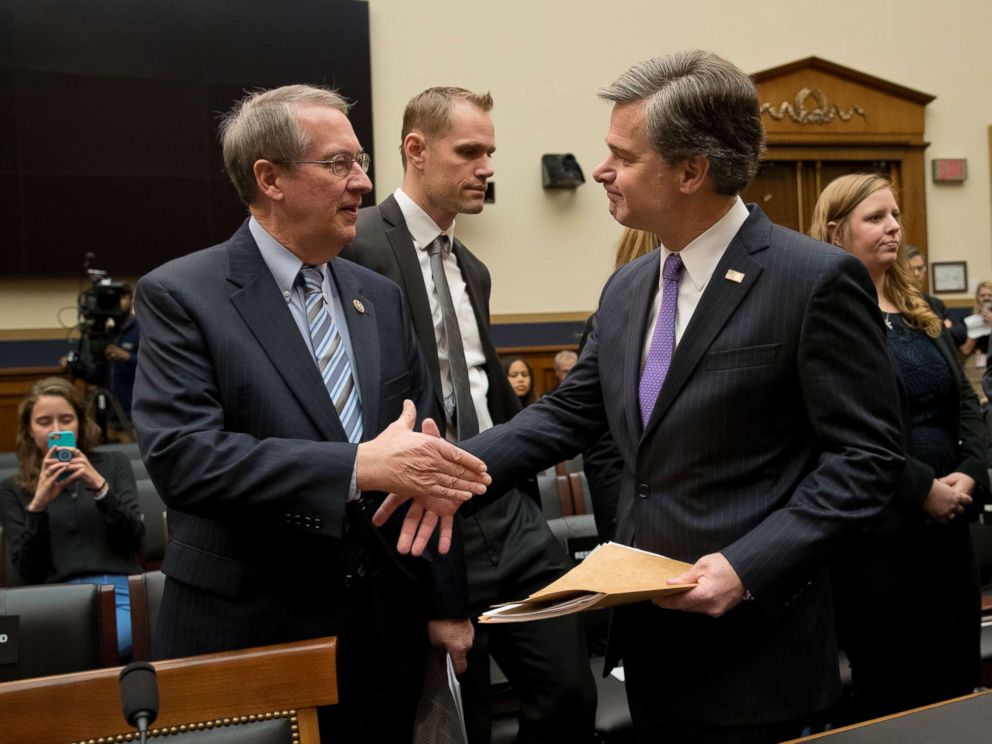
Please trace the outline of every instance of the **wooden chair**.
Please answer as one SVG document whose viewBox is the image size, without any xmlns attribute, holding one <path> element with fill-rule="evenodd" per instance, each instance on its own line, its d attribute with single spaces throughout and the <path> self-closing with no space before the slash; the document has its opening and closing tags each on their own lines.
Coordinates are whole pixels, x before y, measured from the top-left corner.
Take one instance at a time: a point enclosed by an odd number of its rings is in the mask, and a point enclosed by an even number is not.
<svg viewBox="0 0 992 744">
<path fill-rule="evenodd" d="M 256 741 L 319 744 L 316 707 L 337 703 L 336 638 L 322 638 L 272 646 L 155 662 L 160 697 L 159 716 L 149 729 L 149 740 L 170 744 L 209 744 L 222 741 Z M 121 712 L 118 676 L 120 667 L 0 684 L 0 716 L 3 744 L 62 744 L 72 742 L 135 740 Z"/>
<path fill-rule="evenodd" d="M 573 503 L 570 485 L 567 476 L 539 474 L 537 478 L 538 487 L 540 492 L 542 511 L 546 519 L 552 519 L 564 516 L 568 516 L 574 514 Z"/>
<path fill-rule="evenodd" d="M 137 661 L 147 661 L 151 659 L 151 641 L 153 637 L 164 586 L 165 577 L 161 570 L 128 576 L 132 630 L 132 660 Z"/>
</svg>

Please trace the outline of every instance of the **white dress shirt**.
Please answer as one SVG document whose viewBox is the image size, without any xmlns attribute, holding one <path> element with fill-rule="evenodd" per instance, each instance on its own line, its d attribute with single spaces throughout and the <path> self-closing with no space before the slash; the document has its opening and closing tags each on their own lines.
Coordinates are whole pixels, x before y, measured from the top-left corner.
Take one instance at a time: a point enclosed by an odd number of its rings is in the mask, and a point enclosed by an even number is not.
<svg viewBox="0 0 992 744">
<path fill-rule="evenodd" d="M 441 233 L 449 237 L 449 248 L 443 253 L 443 264 L 462 339 L 468 372 L 471 396 L 476 410 L 480 432 L 491 428 L 493 424 L 488 408 L 487 397 L 489 383 L 485 368 L 486 362 L 477 321 L 457 259 L 451 248 L 454 244 L 454 221 L 447 231 L 441 230 L 429 215 L 401 189 L 396 189 L 394 196 L 402 212 L 416 249 L 429 301 L 438 353 L 442 390 L 449 435 L 452 440 L 453 424 L 451 420 L 455 399 L 448 361 L 448 353 L 441 308 L 436 291 L 427 248 Z"/>
<path fill-rule="evenodd" d="M 733 205 L 723 217 L 679 251 L 684 267 L 680 283 L 676 317 L 675 342 L 677 346 L 716 267 L 730 243 L 750 214 L 741 199 L 737 197 Z M 641 364 L 642 371 L 646 362 L 654 329 L 660 309 L 664 283 L 662 273 L 666 257 L 672 253 L 662 245 L 660 258 L 659 287 L 654 300 L 643 344 Z"/>
</svg>

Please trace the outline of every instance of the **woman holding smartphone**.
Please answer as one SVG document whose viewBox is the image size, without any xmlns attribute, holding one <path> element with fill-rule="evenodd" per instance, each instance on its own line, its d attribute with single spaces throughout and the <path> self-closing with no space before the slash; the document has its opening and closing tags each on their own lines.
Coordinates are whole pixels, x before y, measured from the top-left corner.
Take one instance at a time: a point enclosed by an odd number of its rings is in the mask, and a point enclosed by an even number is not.
<svg viewBox="0 0 992 744">
<path fill-rule="evenodd" d="M 119 650 L 125 657 L 130 653 L 131 641 L 127 575 L 142 572 L 137 557 L 145 530 L 137 503 L 135 479 L 128 459 L 123 453 L 92 451 L 99 440 L 99 427 L 86 415 L 83 398 L 69 380 L 49 377 L 36 383 L 18 407 L 19 428 L 17 438 L 18 472 L 0 484 L 0 513 L 13 563 L 27 583 L 86 583 L 113 584 L 116 589 Z"/>
</svg>

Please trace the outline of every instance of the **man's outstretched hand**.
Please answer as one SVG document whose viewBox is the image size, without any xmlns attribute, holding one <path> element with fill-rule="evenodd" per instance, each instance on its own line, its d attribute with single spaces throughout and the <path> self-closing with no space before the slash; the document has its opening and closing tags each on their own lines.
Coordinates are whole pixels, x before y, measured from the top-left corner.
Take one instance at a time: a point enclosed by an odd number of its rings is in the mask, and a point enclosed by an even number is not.
<svg viewBox="0 0 992 744">
<path fill-rule="evenodd" d="M 383 491 L 390 494 L 373 517 L 373 523 L 380 527 L 398 507 L 407 501 L 414 500 L 404 521 L 397 548 L 402 553 L 421 554 L 434 530 L 440 525 L 439 552 L 446 553 L 450 545 L 453 514 L 461 504 L 473 496 L 483 494 L 491 480 L 482 461 L 445 441 L 432 420 L 425 419 L 423 433 L 413 432 L 417 412 L 412 402 L 406 399 L 401 416 L 375 438 L 359 445 L 356 460 L 356 474 L 357 488 L 362 491 Z"/>
</svg>

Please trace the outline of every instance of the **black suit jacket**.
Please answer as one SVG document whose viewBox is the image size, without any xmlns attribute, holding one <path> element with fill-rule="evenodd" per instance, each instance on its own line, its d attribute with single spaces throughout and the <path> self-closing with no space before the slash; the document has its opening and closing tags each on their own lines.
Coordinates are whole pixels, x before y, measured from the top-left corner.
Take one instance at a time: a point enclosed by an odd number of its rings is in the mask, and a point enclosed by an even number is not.
<svg viewBox="0 0 992 744">
<path fill-rule="evenodd" d="M 962 370 L 954 339 L 948 328 L 942 328 L 940 337 L 928 339 L 941 354 L 953 377 L 955 394 L 944 414 L 952 427 L 949 432 L 952 440 L 958 442 L 958 459 L 953 470 L 966 474 L 977 482 L 972 505 L 967 511 L 968 517 L 973 520 L 977 518 L 989 496 L 989 472 L 986 457 L 987 445 L 985 433 L 985 423 L 978 400 L 973 388 Z M 906 524 L 919 524 L 929 519 L 921 507 L 932 487 L 933 480 L 949 473 L 936 473 L 932 467 L 913 456 L 907 455 L 906 471 L 898 495 L 879 521 L 878 528 L 887 531 Z M 912 422 L 906 406 L 903 424 L 907 447 L 911 441 Z M 926 298 L 940 318 L 939 309 L 933 302 L 934 298 Z"/>
<path fill-rule="evenodd" d="M 368 529 L 367 515 L 345 516 L 357 447 L 349 442 L 307 346 L 245 223 L 228 242 L 168 263 L 141 279 L 136 308 L 143 335 L 135 388 L 134 418 L 147 470 L 169 508 L 170 541 L 162 571 L 185 588 L 182 608 L 164 608 L 181 627 L 161 628 L 162 646 L 172 653 L 197 653 L 339 633 L 347 609 L 342 599 L 356 561 L 342 538 L 347 530 L 362 530 L 364 557 L 374 592 L 384 601 L 409 594 L 413 601 L 390 618 L 384 604 L 371 620 L 391 625 L 381 630 L 386 641 L 397 624 L 420 629 L 420 563 L 398 558 L 391 546 L 395 532 Z M 346 315 L 363 407 L 364 439 L 372 439 L 400 414 L 404 398 L 412 398 L 423 415 L 432 398 L 427 369 L 419 352 L 401 292 L 394 283 L 344 260 L 329 263 Z M 185 640 L 195 627 L 198 641 Z"/>
<path fill-rule="evenodd" d="M 355 241 L 344 249 L 340 255 L 398 282 L 411 309 L 415 331 L 429 368 L 434 391 L 432 414 L 443 432 L 445 421 L 437 347 L 429 299 L 416 249 L 401 210 L 394 197 L 390 196 L 379 205 L 360 210 Z M 490 493 L 484 498 L 474 498 L 459 510 L 460 516 L 473 521 L 465 526 L 473 532 L 464 541 L 471 545 L 469 566 L 491 566 L 483 552 L 498 553 L 496 545 L 522 559 L 533 557 L 535 565 L 545 566 L 542 554 L 551 535 L 538 512 L 539 497 L 531 471 L 520 475 L 497 493 Z M 489 304 L 491 281 L 487 267 L 456 238 L 453 248 L 472 305 L 485 358 L 485 369 L 489 383 L 487 398 L 488 408 L 494 423 L 504 422 L 520 411 L 520 403 L 509 384 L 489 332 Z M 471 608 L 483 608 L 496 599 L 491 593 L 493 584 L 475 574 L 466 590 Z M 452 552 L 437 563 L 437 571 L 448 570 L 447 584 L 455 585 L 461 578 L 466 580 L 459 543 Z M 522 508 L 532 517 L 527 529 L 511 528 Z M 516 500 L 531 497 L 533 505 L 523 506 Z M 501 495 L 498 505 L 492 502 Z"/>
<path fill-rule="evenodd" d="M 442 393 L 437 348 L 429 301 L 415 246 L 398 204 L 392 194 L 378 206 L 362 209 L 359 215 L 356 240 L 342 251 L 341 256 L 367 267 L 395 281 L 403 290 L 411 309 L 415 330 L 429 367 L 435 393 L 435 412 L 439 425 L 444 425 Z M 456 238 L 452 249 L 458 261 L 477 322 L 486 362 L 485 369 L 489 380 L 488 407 L 494 423 L 503 423 L 521 410 L 519 401 L 508 382 L 489 334 L 491 279 L 487 267 Z"/>
<path fill-rule="evenodd" d="M 690 562 L 708 553 L 721 551 L 756 598 L 718 618 L 658 610 L 645 634 L 628 633 L 624 625 L 632 613 L 617 612 L 612 640 L 647 636 L 654 640 L 636 652 L 657 655 L 657 699 L 674 717 L 726 724 L 795 719 L 831 704 L 839 692 L 829 595 L 820 558 L 837 533 L 879 513 L 891 497 L 903 468 L 897 384 L 886 350 L 873 286 L 861 262 L 837 249 L 772 224 L 756 206 L 718 264 L 683 335 L 647 426 L 640 423 L 638 387 L 648 314 L 660 280 L 658 250 L 618 270 L 603 291 L 593 331 L 579 360 L 562 385 L 508 423 L 464 444 L 487 463 L 496 485 L 522 471 L 543 467 L 588 446 L 607 424 L 624 461 L 625 483 L 618 509 L 616 540 Z"/>
</svg>

